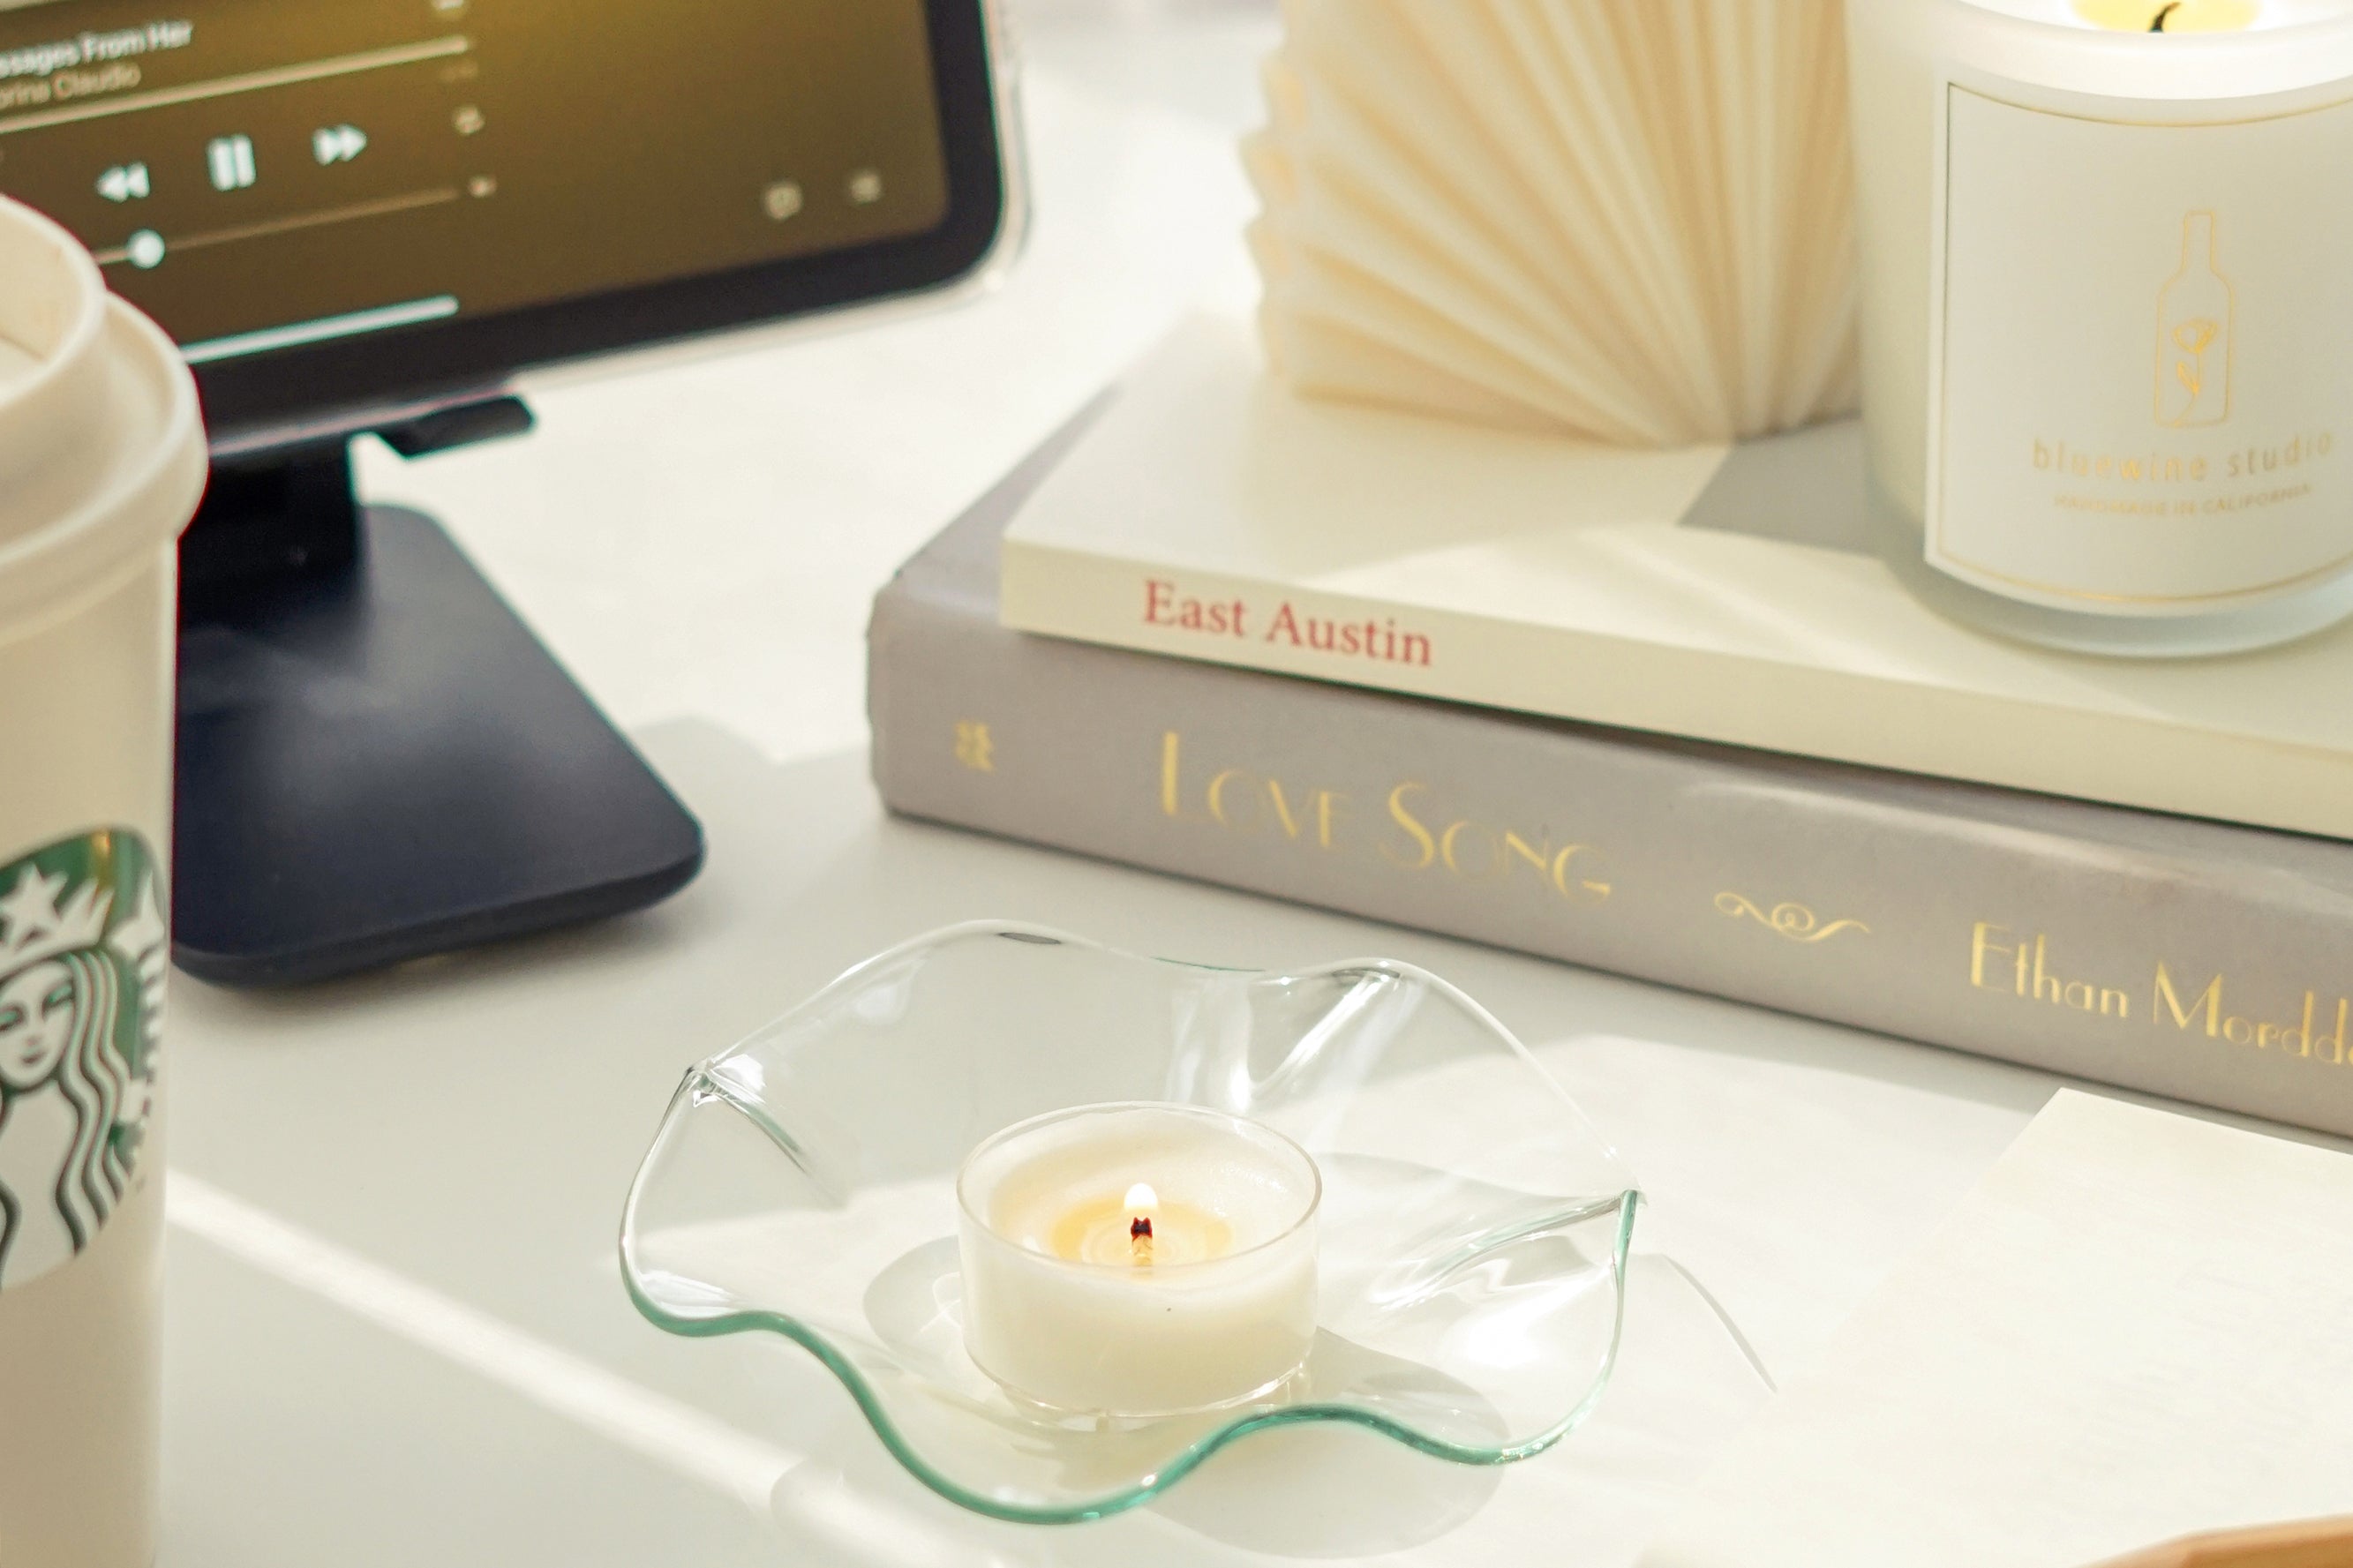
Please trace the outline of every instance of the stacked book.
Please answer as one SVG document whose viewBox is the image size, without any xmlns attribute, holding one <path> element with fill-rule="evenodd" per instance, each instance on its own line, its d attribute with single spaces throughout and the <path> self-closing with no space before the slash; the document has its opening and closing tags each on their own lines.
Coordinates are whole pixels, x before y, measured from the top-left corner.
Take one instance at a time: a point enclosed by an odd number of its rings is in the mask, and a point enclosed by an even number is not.
<svg viewBox="0 0 2353 1568">
<path fill-rule="evenodd" d="M 2033 652 L 1947 624 L 1913 602 L 1868 550 L 1859 433 L 1838 423 L 1747 446 L 1630 453 L 1302 399 L 1270 384 L 1241 327 L 1206 321 L 1190 326 L 910 563 L 879 599 L 871 637 L 874 766 L 884 801 L 896 811 L 2324 1131 L 2353 1132 L 2353 632 L 2232 660 L 2137 665 Z"/>
</svg>

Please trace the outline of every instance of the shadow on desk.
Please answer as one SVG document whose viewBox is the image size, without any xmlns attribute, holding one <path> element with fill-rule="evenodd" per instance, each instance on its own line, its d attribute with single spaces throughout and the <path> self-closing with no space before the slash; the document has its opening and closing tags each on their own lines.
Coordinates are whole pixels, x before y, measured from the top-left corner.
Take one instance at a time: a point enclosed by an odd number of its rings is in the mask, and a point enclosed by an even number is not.
<svg viewBox="0 0 2353 1568">
<path fill-rule="evenodd" d="M 2056 1083 L 2049 1076 L 1294 905 L 881 814 L 860 749 L 777 763 L 718 725 L 679 720 L 643 729 L 633 739 L 706 826 L 711 857 L 702 879 L 662 907 L 596 925 L 420 962 L 381 973 L 291 992 L 209 995 L 208 1004 L 260 1022 L 290 1025 L 364 1008 L 396 1012 L 426 997 L 444 1002 L 589 972 L 628 971 L 682 1000 L 681 1066 L 734 1041 L 866 956 L 932 929 L 976 918 L 1033 921 L 1138 951 L 1238 967 L 1286 968 L 1377 953 L 1419 963 L 1467 987 L 1533 1045 L 1571 1034 L 1664 1038 L 1695 1048 L 1888 1082 L 2031 1115 Z M 1569 976 L 1576 1011 L 1565 1017 L 1561 994 Z"/>
<path fill-rule="evenodd" d="M 636 740 L 706 826 L 712 856 L 703 878 L 670 903 L 638 916 L 300 992 L 254 996 L 183 983 L 175 992 L 174 1166 L 492 1319 L 808 1460 L 780 1473 L 777 1559 L 834 1567 L 1240 1563 L 1386 1549 L 1414 1563 L 1627 1560 L 1704 1442 L 1738 1412 L 1668 1375 L 1648 1405 L 1635 1395 L 1651 1369 L 1672 1373 L 1678 1354 L 1641 1347 L 1671 1320 L 1635 1306 L 1620 1384 L 1590 1426 L 1543 1458 L 1503 1471 L 1462 1471 L 1398 1452 L 1406 1472 L 1333 1527 L 1328 1500 L 1255 1517 L 1220 1490 L 1215 1466 L 1155 1509 L 1097 1529 L 1029 1531 L 972 1522 L 896 1472 L 839 1389 L 786 1347 L 691 1345 L 660 1335 L 631 1312 L 613 1272 L 613 1234 L 628 1178 L 683 1070 L 788 1009 L 857 960 L 932 928 L 991 916 L 1056 925 L 1135 951 L 1239 966 L 1292 967 L 1380 952 L 1431 968 L 1478 995 L 1525 1039 L 1623 1152 L 1654 1200 L 1648 1234 L 1707 1283 L 1778 1376 L 1801 1369 L 1835 1325 L 2003 1149 L 2053 1086 L 2046 1077 L 1403 931 L 882 816 L 859 752 L 777 763 L 713 726 L 686 721 L 648 728 Z M 835 1525 L 862 1511 L 902 1527 L 858 1549 Z M 1233 1465 L 1278 1465 L 1295 1452 L 1274 1444 L 1233 1449 Z"/>
</svg>

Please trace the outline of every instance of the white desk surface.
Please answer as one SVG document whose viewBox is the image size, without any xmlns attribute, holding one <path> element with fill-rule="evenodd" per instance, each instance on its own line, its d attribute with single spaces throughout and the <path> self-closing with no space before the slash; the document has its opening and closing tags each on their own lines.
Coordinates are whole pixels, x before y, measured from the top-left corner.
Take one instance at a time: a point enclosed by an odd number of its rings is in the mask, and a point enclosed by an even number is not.
<svg viewBox="0 0 2353 1568">
<path fill-rule="evenodd" d="M 1255 63 L 1273 34 L 1264 7 L 1205 0 L 1032 0 L 1027 96 L 1039 218 L 1028 256 L 998 293 L 965 308 L 540 394 L 534 438 L 404 467 L 375 452 L 363 465 L 369 491 L 436 510 L 704 820 L 711 867 L 685 895 L 643 917 L 296 995 L 246 997 L 181 982 L 175 993 L 164 1568 L 714 1564 L 971 1565 L 1259 1562 L 1159 1511 L 1083 1531 L 1020 1531 L 965 1521 L 892 1473 L 837 1386 L 807 1357 L 776 1343 L 673 1342 L 639 1321 L 618 1287 L 613 1245 L 624 1186 L 681 1073 L 871 952 L 936 925 L 985 915 L 1031 918 L 1162 955 L 1270 967 L 1381 952 L 1425 964 L 1468 986 L 1546 1057 L 1656 1197 L 1648 1237 L 1704 1279 L 1785 1377 L 2001 1152 L 2056 1087 L 2044 1076 L 884 817 L 865 778 L 861 635 L 871 595 L 895 565 L 1191 305 L 1246 303 L 1253 284 L 1236 237 L 1250 205 L 1231 143 L 1255 112 Z M 1416 1562 L 1624 1562 L 1671 1498 L 1604 1409 L 1595 1426 L 1539 1460 L 1485 1479 L 1473 1518 L 1414 1554 Z"/>
</svg>

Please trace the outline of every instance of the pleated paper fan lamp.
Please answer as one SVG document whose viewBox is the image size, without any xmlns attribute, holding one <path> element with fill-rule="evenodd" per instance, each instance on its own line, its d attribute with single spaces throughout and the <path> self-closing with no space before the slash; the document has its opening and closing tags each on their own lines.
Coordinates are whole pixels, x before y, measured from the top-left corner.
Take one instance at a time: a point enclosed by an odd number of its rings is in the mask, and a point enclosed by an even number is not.
<svg viewBox="0 0 2353 1568">
<path fill-rule="evenodd" d="M 1263 331 L 1275 372 L 1306 393 L 1615 444 L 1657 447 L 1748 438 L 1851 412 L 1858 394 L 1852 176 L 1841 0 L 1284 0 L 1285 40 L 1265 68 L 1271 122 L 1244 149 L 1264 209 L 1250 236 L 1265 284 Z"/>
</svg>

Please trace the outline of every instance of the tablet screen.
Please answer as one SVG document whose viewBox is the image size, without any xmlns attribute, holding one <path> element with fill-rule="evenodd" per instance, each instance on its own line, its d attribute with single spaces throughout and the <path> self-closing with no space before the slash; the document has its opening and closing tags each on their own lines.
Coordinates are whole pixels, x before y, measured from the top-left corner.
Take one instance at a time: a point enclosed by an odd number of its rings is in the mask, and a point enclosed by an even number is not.
<svg viewBox="0 0 2353 1568">
<path fill-rule="evenodd" d="M 157 319 L 201 368 L 884 243 L 940 227 L 952 197 L 926 0 L 41 0 L 0 5 L 0 189 L 58 218 L 92 247 L 114 289 Z"/>
</svg>

